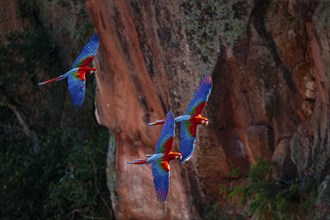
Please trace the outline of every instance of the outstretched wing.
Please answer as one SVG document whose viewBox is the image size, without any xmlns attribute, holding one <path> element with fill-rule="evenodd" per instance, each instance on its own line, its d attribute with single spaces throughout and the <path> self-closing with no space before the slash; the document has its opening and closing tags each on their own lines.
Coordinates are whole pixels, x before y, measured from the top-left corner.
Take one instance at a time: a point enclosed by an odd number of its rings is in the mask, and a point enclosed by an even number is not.
<svg viewBox="0 0 330 220">
<path fill-rule="evenodd" d="M 174 116 L 172 112 L 168 112 L 162 129 L 161 134 L 156 145 L 156 154 L 158 153 L 162 153 L 166 154 L 171 151 L 171 148 L 175 133 L 175 127 Z"/>
<path fill-rule="evenodd" d="M 72 68 L 87 66 L 89 66 L 96 54 L 99 46 L 99 37 L 96 33 L 92 35 L 92 36 L 87 43 L 86 43 L 81 52 L 78 56 L 73 63 Z"/>
<path fill-rule="evenodd" d="M 72 72 L 68 77 L 68 89 L 71 100 L 71 101 L 75 107 L 76 105 L 77 107 L 82 106 L 82 105 L 84 101 L 86 86 L 85 72 L 77 70 Z"/>
<path fill-rule="evenodd" d="M 185 114 L 188 115 L 196 115 L 201 114 L 203 110 L 206 105 L 206 103 L 211 92 L 212 86 L 212 77 L 209 75 L 205 75 L 203 78 L 196 91 L 193 98 L 192 99 L 189 104 Z"/>
<path fill-rule="evenodd" d="M 152 162 L 152 165 L 153 181 L 156 192 L 156 196 L 158 201 L 163 202 L 165 201 L 169 190 L 170 180 L 170 169 L 169 164 L 167 161 L 163 161 L 160 159 L 157 160 Z"/>
<path fill-rule="evenodd" d="M 196 133 L 197 129 L 197 124 L 193 123 L 192 123 L 189 121 L 182 121 L 180 126 L 180 153 L 182 154 L 182 158 L 180 162 L 182 163 L 190 159 L 192 155 L 195 148 Z"/>
</svg>

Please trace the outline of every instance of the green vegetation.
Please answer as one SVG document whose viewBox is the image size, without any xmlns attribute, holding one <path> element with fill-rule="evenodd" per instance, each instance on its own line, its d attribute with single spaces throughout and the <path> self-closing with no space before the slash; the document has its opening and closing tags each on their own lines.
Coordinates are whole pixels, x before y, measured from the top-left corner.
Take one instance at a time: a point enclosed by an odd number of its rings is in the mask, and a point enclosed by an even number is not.
<svg viewBox="0 0 330 220">
<path fill-rule="evenodd" d="M 37 82 L 62 74 L 68 67 L 64 67 L 59 55 L 60 48 L 54 41 L 50 34 L 60 30 L 49 30 L 40 17 L 41 12 L 37 1 L 31 0 L 25 1 L 19 0 L 20 13 L 24 21 L 24 31 L 0 36 L 0 42 L 0 135 L 0 173 L 1 177 L 0 182 L 0 213 L 1 219 L 113 219 L 110 196 L 106 183 L 106 158 L 108 147 L 108 130 L 99 126 L 95 120 L 94 111 L 94 98 L 93 77 L 88 77 L 87 92 L 85 102 L 82 108 L 74 108 L 70 103 L 67 90 L 66 80 L 38 88 Z M 87 16 L 78 22 L 85 23 L 76 29 L 73 27 L 72 39 L 83 33 L 74 46 L 76 54 L 80 51 L 82 44 L 93 30 Z"/>
<path fill-rule="evenodd" d="M 233 169 L 229 172 L 228 177 L 233 178 L 237 178 L 241 176 L 241 169 L 238 167 Z"/>
<path fill-rule="evenodd" d="M 316 187 L 312 178 L 305 178 L 305 181 L 300 182 L 296 179 L 287 181 L 281 180 L 274 181 L 271 177 L 272 171 L 272 167 L 270 163 L 259 158 L 256 163 L 251 165 L 247 184 L 243 186 L 238 186 L 228 190 L 222 187 L 219 192 L 229 199 L 239 196 L 242 203 L 247 203 L 249 206 L 249 211 L 251 215 L 255 215 L 259 219 L 296 219 L 303 218 L 304 214 L 308 214 L 308 210 L 316 197 Z"/>
<path fill-rule="evenodd" d="M 37 154 L 30 150 L 25 142 L 14 143 L 1 146 L 0 162 L 2 165 L 0 170 L 1 176 L 5 177 L 0 179 L 1 193 L 1 207 L 0 214 L 2 218 L 15 219 L 23 219 L 31 217 L 33 219 L 45 219 L 49 218 L 62 219 L 66 218 L 73 219 L 92 218 L 101 217 L 105 219 L 112 219 L 110 196 L 106 184 L 105 168 L 108 136 L 106 129 L 102 131 L 95 140 L 87 141 L 64 149 L 59 142 L 62 131 L 52 131 L 45 133 L 41 142 L 41 150 Z M 2 143 L 7 142 L 3 138 Z"/>
<path fill-rule="evenodd" d="M 56 166 L 63 166 L 63 170 L 59 179 L 57 179 L 49 185 L 49 193 L 42 210 L 50 217 L 63 218 L 63 217 L 78 218 L 92 218 L 101 217 L 108 219 L 112 217 L 110 197 L 106 184 L 105 168 L 108 136 L 107 132 L 103 131 L 99 136 L 97 142 L 86 141 L 81 144 L 73 146 L 69 151 L 66 157 Z"/>
<path fill-rule="evenodd" d="M 203 218 L 203 219 L 208 220 L 215 220 L 213 219 L 222 220 L 228 220 L 232 218 L 225 214 L 225 212 L 218 203 L 216 203 L 212 205 L 206 210 L 206 212 Z"/>
<path fill-rule="evenodd" d="M 0 139 L 1 146 L 0 151 L 0 170 L 1 204 L 0 216 L 5 219 L 39 219 L 54 218 L 61 219 L 66 218 L 75 219 L 100 217 L 107 219 L 112 219 L 110 194 L 107 188 L 105 168 L 108 140 L 108 130 L 98 126 L 94 119 L 93 106 L 93 90 L 89 89 L 84 107 L 80 109 L 72 109 L 71 105 L 68 100 L 65 82 L 49 87 L 49 94 L 42 91 L 36 86 L 40 75 L 50 72 L 61 73 L 61 66 L 57 54 L 57 49 L 48 40 L 47 33 L 41 28 L 37 28 L 32 31 L 26 31 L 22 33 L 12 33 L 1 40 L 0 51 L 1 62 L 0 67 L 2 73 L 0 77 Z M 71 114 L 78 111 L 84 114 Z"/>
</svg>

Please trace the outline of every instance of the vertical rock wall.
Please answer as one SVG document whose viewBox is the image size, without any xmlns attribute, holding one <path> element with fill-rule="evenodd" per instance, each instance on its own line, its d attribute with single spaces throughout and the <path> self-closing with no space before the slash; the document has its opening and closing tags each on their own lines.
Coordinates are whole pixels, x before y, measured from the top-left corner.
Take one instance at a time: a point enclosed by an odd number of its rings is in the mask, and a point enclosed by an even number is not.
<svg viewBox="0 0 330 220">
<path fill-rule="evenodd" d="M 96 113 L 100 123 L 110 128 L 116 143 L 110 155 L 112 167 L 110 175 L 113 188 L 113 207 L 118 218 L 141 218 L 146 215 L 151 218 L 190 219 L 197 214 L 189 204 L 194 201 L 201 215 L 205 209 L 197 200 L 211 199 L 221 203 L 226 202 L 219 192 L 221 186 L 230 186 L 244 182 L 251 164 L 259 158 L 263 158 L 273 163 L 273 175 L 274 179 L 287 180 L 298 177 L 303 181 L 305 177 L 312 177 L 317 184 L 321 184 L 319 192 L 326 192 L 329 188 L 329 96 L 329 20 L 327 14 L 330 10 L 328 1 L 251 1 L 247 4 L 241 4 L 248 19 L 246 31 L 241 34 L 233 46 L 222 47 L 213 73 L 214 87 L 205 112 L 210 121 L 209 127 L 200 127 L 195 154 L 190 163 L 180 166 L 174 160 L 168 202 L 162 204 L 156 203 L 150 167 L 127 166 L 126 161 L 152 153 L 161 128 L 149 128 L 145 125 L 152 120 L 164 117 L 166 111 L 172 110 L 176 114 L 183 113 L 203 73 L 194 71 L 194 63 L 191 62 L 179 6 L 177 1 L 112 1 L 88 0 L 87 5 L 90 17 L 101 37 L 101 48 L 96 60 L 96 65 L 99 71 L 97 77 Z M 318 199 L 318 205 L 323 210 L 329 210 L 329 203 L 323 193 Z M 234 177 L 229 174 L 236 169 L 240 170 L 239 175 Z"/>
<path fill-rule="evenodd" d="M 114 157 L 111 163 L 114 167 L 108 169 L 115 191 L 112 192 L 114 210 L 117 219 L 141 219 L 147 216 L 152 219 L 164 218 L 175 219 L 191 219 L 191 209 L 183 178 L 181 174 L 182 170 L 176 161 L 171 162 L 171 184 L 167 202 L 163 204 L 156 202 L 150 166 L 136 166 L 128 165 L 127 161 L 138 158 L 144 158 L 146 153 L 153 153 L 154 149 L 161 127 L 147 127 L 148 122 L 164 117 L 167 111 L 181 112 L 188 101 L 180 103 L 191 91 L 191 83 L 197 78 L 190 75 L 189 55 L 178 6 L 175 2 L 119 1 L 87 1 L 87 6 L 96 29 L 100 35 L 101 45 L 95 66 L 99 69 L 97 76 L 96 112 L 99 122 L 108 127 L 114 135 L 115 143 L 115 149 L 110 157 Z"/>
</svg>

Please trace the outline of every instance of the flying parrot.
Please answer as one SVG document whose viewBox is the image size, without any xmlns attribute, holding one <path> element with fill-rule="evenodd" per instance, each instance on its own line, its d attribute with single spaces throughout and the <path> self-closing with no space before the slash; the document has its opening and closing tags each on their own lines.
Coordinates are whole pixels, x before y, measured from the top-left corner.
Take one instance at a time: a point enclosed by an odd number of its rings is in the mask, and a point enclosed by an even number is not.
<svg viewBox="0 0 330 220">
<path fill-rule="evenodd" d="M 172 144 L 175 134 L 175 126 L 174 117 L 173 113 L 169 112 L 166 116 L 162 130 L 156 146 L 155 154 L 149 154 L 145 155 L 149 158 L 143 159 L 138 159 L 127 163 L 130 164 L 152 164 L 153 182 L 156 192 L 156 197 L 159 202 L 165 202 L 169 189 L 170 181 L 170 168 L 169 161 L 176 159 L 182 159 L 181 153 L 177 152 L 172 152 L 171 149 Z"/>
<path fill-rule="evenodd" d="M 68 89 L 71 100 L 74 106 L 82 106 L 84 101 L 86 86 L 86 74 L 93 74 L 97 69 L 89 67 L 95 56 L 97 52 L 99 45 L 99 38 L 97 34 L 93 34 L 80 53 L 73 63 L 72 68 L 68 72 L 53 79 L 38 83 L 38 85 L 43 85 L 68 78 Z"/>
<path fill-rule="evenodd" d="M 180 129 L 180 151 L 182 155 L 181 163 L 185 162 L 190 159 L 194 151 L 195 147 L 196 134 L 198 124 L 208 124 L 208 119 L 201 115 L 204 108 L 205 107 L 212 89 L 212 79 L 210 75 L 205 75 L 202 80 L 197 89 L 192 99 L 189 104 L 185 114 L 175 118 L 175 122 L 181 122 Z M 151 126 L 161 124 L 163 124 L 165 120 L 158 120 L 147 125 Z"/>
</svg>

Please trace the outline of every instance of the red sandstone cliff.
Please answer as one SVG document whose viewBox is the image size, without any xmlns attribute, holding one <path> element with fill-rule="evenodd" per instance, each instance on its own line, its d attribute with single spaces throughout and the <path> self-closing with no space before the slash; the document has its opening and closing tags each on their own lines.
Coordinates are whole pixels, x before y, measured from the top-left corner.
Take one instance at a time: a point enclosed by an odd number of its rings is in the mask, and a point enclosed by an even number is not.
<svg viewBox="0 0 330 220">
<path fill-rule="evenodd" d="M 312 1 L 244 1 L 231 1 L 247 20 L 243 30 L 234 44 L 221 47 L 214 67 L 198 66 L 193 48 L 188 42 L 185 27 L 178 1 L 98 0 L 87 0 L 86 5 L 95 30 L 100 33 L 101 45 L 95 63 L 98 70 L 97 76 L 96 115 L 98 122 L 110 128 L 110 137 L 107 173 L 113 208 L 117 219 L 195 219 L 204 218 L 209 204 L 219 203 L 226 212 L 246 215 L 246 208 L 235 201 L 230 201 L 219 192 L 222 187 L 229 188 L 246 182 L 249 166 L 259 158 L 263 158 L 273 163 L 273 178 L 283 181 L 297 177 L 302 182 L 311 177 L 316 182 L 318 195 L 314 205 L 314 216 L 308 217 L 325 218 L 329 214 L 330 160 L 329 127 L 330 57 L 329 16 L 330 6 L 326 0 Z M 181 165 L 172 161 L 171 186 L 167 203 L 161 204 L 156 201 L 152 181 L 151 168 L 147 166 L 129 166 L 126 162 L 153 152 L 161 127 L 146 127 L 147 122 L 164 117 L 166 111 L 172 110 L 176 115 L 183 113 L 205 70 L 213 74 L 214 87 L 204 114 L 209 117 L 210 123 L 208 127 L 200 126 L 194 156 L 188 163 Z M 70 2 L 65 11 L 54 2 L 35 1 L 38 7 L 38 17 L 43 25 L 48 26 L 54 42 L 60 46 L 61 61 L 68 67 L 73 43 L 79 36 L 73 36 L 72 28 L 83 25 L 76 15 L 83 5 Z M 16 1 L 4 1 L 1 10 L 1 34 L 28 28 L 27 17 L 21 15 Z M 238 168 L 241 172 L 234 177 L 231 172 Z"/>
<path fill-rule="evenodd" d="M 207 128 L 200 125 L 196 151 L 192 160 L 181 166 L 174 161 L 168 200 L 165 204 L 156 203 L 150 167 L 129 166 L 125 162 L 152 152 L 161 128 L 149 128 L 145 125 L 152 120 L 164 117 L 166 111 L 172 110 L 176 114 L 183 113 L 198 83 L 203 72 L 197 72 L 188 44 L 184 29 L 184 24 L 177 1 L 154 1 L 88 0 L 87 5 L 90 17 L 101 38 L 101 47 L 96 59 L 97 77 L 96 112 L 99 123 L 108 127 L 113 134 L 109 150 L 108 167 L 109 185 L 111 190 L 114 210 L 118 219 L 127 218 L 137 219 L 147 216 L 151 218 L 188 219 L 199 218 L 197 213 L 201 214 L 203 209 L 196 200 L 204 201 L 210 198 L 221 203 L 225 200 L 219 193 L 219 187 L 244 182 L 250 164 L 260 157 L 272 162 L 274 178 L 289 178 L 298 176 L 302 179 L 308 176 L 314 177 L 318 184 L 322 183 L 325 191 L 329 190 L 330 147 L 329 149 L 329 81 L 330 68 L 329 35 L 330 27 L 327 15 L 330 9 L 327 1 L 306 2 L 293 0 L 289 1 L 251 2 L 242 6 L 248 19 L 246 30 L 239 37 L 234 45 L 221 48 L 219 57 L 212 73 L 214 85 L 205 113 L 211 122 Z M 236 168 L 241 168 L 240 178 L 230 179 L 229 172 Z M 320 209 L 329 210 L 329 205 L 326 201 L 327 193 L 318 205 Z"/>
<path fill-rule="evenodd" d="M 180 104 L 184 97 L 188 97 L 194 86 L 190 84 L 195 76 L 186 81 L 185 74 L 191 73 L 189 63 L 189 53 L 181 23 L 179 9 L 175 3 L 159 2 L 155 5 L 143 2 L 108 1 L 100 7 L 100 1 L 88 1 L 87 5 L 93 22 L 102 42 L 96 64 L 100 70 L 97 76 L 96 114 L 100 123 L 109 127 L 114 134 L 115 144 L 114 154 L 109 156 L 114 164 L 109 163 L 108 173 L 113 195 L 113 205 L 117 219 L 141 219 L 147 216 L 152 219 L 163 218 L 171 218 L 190 219 L 192 213 L 189 202 L 192 198 L 186 192 L 187 188 L 182 177 L 182 168 L 177 164 L 172 162 L 171 181 L 171 191 L 168 197 L 168 202 L 164 204 L 156 202 L 152 181 L 151 168 L 146 166 L 130 166 L 126 162 L 135 158 L 144 157 L 146 153 L 152 153 L 160 131 L 161 127 L 151 128 L 147 127 L 147 123 L 151 120 L 162 118 L 167 110 L 171 109 L 177 113 L 182 112 L 189 99 Z"/>
</svg>

